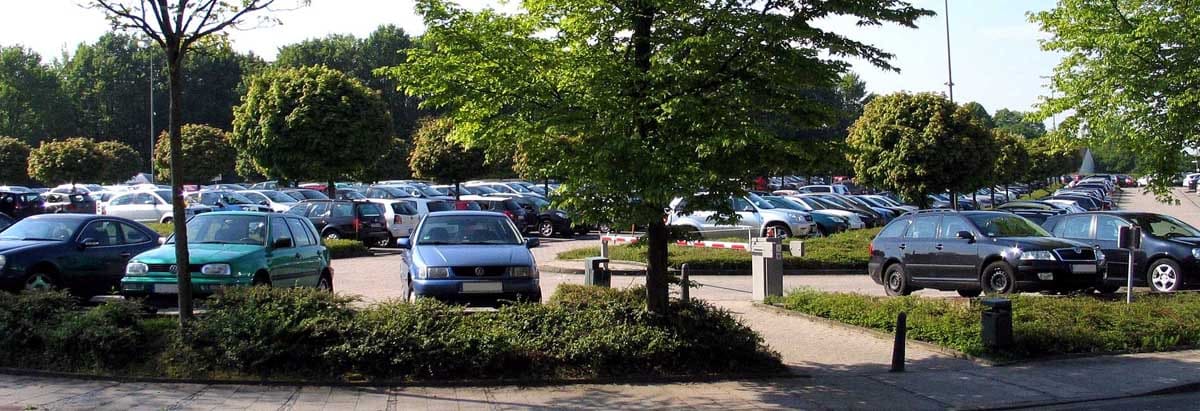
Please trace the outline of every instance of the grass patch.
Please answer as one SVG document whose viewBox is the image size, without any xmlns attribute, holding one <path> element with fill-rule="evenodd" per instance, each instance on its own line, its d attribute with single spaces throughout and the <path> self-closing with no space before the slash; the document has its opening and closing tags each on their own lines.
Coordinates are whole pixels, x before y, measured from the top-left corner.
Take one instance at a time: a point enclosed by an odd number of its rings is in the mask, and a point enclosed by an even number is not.
<svg viewBox="0 0 1200 411">
<path fill-rule="evenodd" d="M 1039 189 L 1033 191 L 1027 195 L 1021 197 L 1021 199 L 1026 200 L 1037 200 L 1047 196 L 1054 195 L 1052 194 L 1063 186 L 1059 183 L 1053 183 L 1043 188 Z"/>
<path fill-rule="evenodd" d="M 148 227 L 163 237 L 168 237 L 174 234 L 174 228 L 173 224 L 167 223 L 145 223 L 144 225 Z"/>
<path fill-rule="evenodd" d="M 827 237 L 804 240 L 805 257 L 794 257 L 785 252 L 784 269 L 866 269 L 869 258 L 868 249 L 870 242 L 881 229 L 873 228 L 838 233 Z M 722 249 L 685 247 L 668 245 L 668 261 L 670 266 L 677 267 L 687 262 L 690 269 L 750 269 L 751 257 L 748 252 Z M 642 242 L 634 245 L 610 246 L 609 251 L 610 258 L 616 260 L 646 262 L 646 247 Z M 599 255 L 599 247 L 589 247 L 558 253 L 558 259 L 575 260 Z"/>
<path fill-rule="evenodd" d="M 184 336 L 170 319 L 147 317 L 136 303 L 121 300 L 83 311 L 66 292 L 10 294 L 0 292 L 0 366 L 109 375 L 215 379 L 258 379 L 278 381 L 338 381 L 352 379 L 374 381 L 469 380 L 503 378 L 543 379 L 772 373 L 784 371 L 777 354 L 769 350 L 759 335 L 738 321 L 731 313 L 702 302 L 672 302 L 667 314 L 657 315 L 645 311 L 644 288 L 622 290 L 566 285 L 560 287 L 549 304 L 514 304 L 493 312 L 466 314 L 463 308 L 425 300 L 418 303 L 386 302 L 355 310 L 355 299 L 308 289 L 253 287 L 230 289 L 208 300 L 206 313 L 197 317 Z"/>
<path fill-rule="evenodd" d="M 980 318 L 984 308 L 978 300 L 953 300 L 916 297 L 874 297 L 855 294 L 828 293 L 811 290 L 796 290 L 782 297 L 772 298 L 770 302 L 791 310 L 885 332 L 893 332 L 897 313 L 908 312 L 908 337 L 914 339 L 947 347 L 972 355 L 1002 360 L 1027 359 L 1069 354 L 1091 354 L 1117 352 L 1154 352 L 1200 345 L 1200 294 L 1141 295 L 1132 305 L 1088 296 L 1066 297 L 1012 296 L 1013 307 L 1014 347 L 1001 351 L 990 351 L 982 345 Z"/>
</svg>

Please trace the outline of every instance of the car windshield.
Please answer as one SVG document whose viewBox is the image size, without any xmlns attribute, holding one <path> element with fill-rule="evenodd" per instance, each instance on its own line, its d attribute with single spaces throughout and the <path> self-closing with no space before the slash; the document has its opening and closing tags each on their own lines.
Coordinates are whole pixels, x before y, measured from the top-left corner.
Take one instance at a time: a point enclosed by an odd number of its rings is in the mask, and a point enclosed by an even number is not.
<svg viewBox="0 0 1200 411">
<path fill-rule="evenodd" d="M 1148 232 L 1152 236 L 1166 239 L 1180 237 L 1200 237 L 1200 231 L 1189 225 L 1172 217 L 1161 215 L 1137 215 L 1126 217 Z"/>
<path fill-rule="evenodd" d="M 1051 235 L 1032 222 L 1022 217 L 1014 215 L 992 214 L 975 214 L 967 216 L 980 230 L 982 234 L 988 237 L 1047 237 Z"/>
<path fill-rule="evenodd" d="M 442 196 L 453 195 L 450 191 L 450 187 L 429 187 L 429 189 L 437 193 L 438 196 Z"/>
<path fill-rule="evenodd" d="M 270 199 L 270 201 L 278 203 L 295 203 L 296 199 L 283 193 L 276 191 L 270 190 L 258 192 L 262 195 Z"/>
<path fill-rule="evenodd" d="M 66 221 L 46 219 L 24 219 L 11 226 L 0 234 L 0 240 L 29 241 L 66 241 L 70 239 L 79 225 L 79 221 Z"/>
<path fill-rule="evenodd" d="M 550 202 L 542 198 L 536 197 L 529 197 L 524 199 L 536 205 L 539 208 L 545 208 L 550 205 Z"/>
<path fill-rule="evenodd" d="M 202 214 L 194 217 L 187 222 L 187 235 L 189 244 L 232 244 L 265 245 L 266 237 L 266 217 L 261 215 Z M 175 243 L 173 237 L 166 243 Z"/>
<path fill-rule="evenodd" d="M 762 209 L 773 209 L 777 207 L 770 202 L 757 195 L 752 193 L 748 193 L 746 198 L 754 204 L 757 208 Z"/>
<path fill-rule="evenodd" d="M 522 243 L 520 237 L 513 228 L 510 221 L 506 217 L 486 216 L 470 216 L 452 215 L 450 216 L 435 216 L 427 217 L 423 223 L 417 236 L 417 245 L 472 245 L 483 244 L 506 245 L 517 245 Z"/>
<path fill-rule="evenodd" d="M 366 199 L 365 195 L 357 191 L 353 190 L 345 190 L 341 192 L 343 197 L 353 200 L 357 200 Z"/>
<path fill-rule="evenodd" d="M 500 193 L 495 190 L 485 186 L 472 186 L 468 188 L 475 193 L 474 194 L 482 195 L 495 194 Z"/>
<path fill-rule="evenodd" d="M 807 211 L 803 208 L 780 197 L 767 197 L 765 199 L 778 208 L 805 211 Z"/>
<path fill-rule="evenodd" d="M 170 190 L 158 190 L 153 192 L 160 198 L 168 204 L 172 204 L 173 198 L 172 194 Z"/>
<path fill-rule="evenodd" d="M 531 193 L 532 191 L 528 189 L 528 188 L 521 184 L 511 183 L 513 184 L 507 184 L 506 186 L 511 188 L 519 193 Z"/>
<path fill-rule="evenodd" d="M 442 196 L 446 195 L 439 191 L 432 188 L 426 187 L 414 187 L 418 190 L 426 197 L 433 197 Z"/>
<path fill-rule="evenodd" d="M 297 191 L 306 199 L 315 200 L 323 200 L 330 199 L 326 195 L 318 191 L 309 189 L 306 189 Z"/>
</svg>

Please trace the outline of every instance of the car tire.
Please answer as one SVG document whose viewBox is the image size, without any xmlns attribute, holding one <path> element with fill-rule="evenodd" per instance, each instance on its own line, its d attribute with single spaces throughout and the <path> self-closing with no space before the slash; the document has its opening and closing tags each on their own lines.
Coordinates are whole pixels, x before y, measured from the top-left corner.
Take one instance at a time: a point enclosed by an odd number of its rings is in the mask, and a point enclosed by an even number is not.
<svg viewBox="0 0 1200 411">
<path fill-rule="evenodd" d="M 166 217 L 168 218 L 164 218 L 161 223 L 164 224 L 172 224 L 173 220 L 171 217 Z"/>
<path fill-rule="evenodd" d="M 43 272 L 35 272 L 28 275 L 23 282 L 25 291 L 49 291 L 57 289 L 59 287 L 57 281 L 54 276 L 49 273 Z"/>
<path fill-rule="evenodd" d="M 318 281 L 317 288 L 322 291 L 333 293 L 334 291 L 332 278 L 327 274 L 322 274 Z"/>
<path fill-rule="evenodd" d="M 776 237 L 786 239 L 791 237 L 792 233 L 790 229 L 785 225 L 779 224 L 770 224 L 766 227 L 767 229 L 774 228 L 776 233 Z"/>
<path fill-rule="evenodd" d="M 403 301 L 410 304 L 415 303 L 415 297 L 412 286 L 411 281 L 405 281 L 405 285 L 403 287 Z"/>
<path fill-rule="evenodd" d="M 1182 273 L 1180 265 L 1172 260 L 1163 258 L 1156 260 L 1150 264 L 1150 267 L 1146 274 L 1147 284 L 1152 292 L 1159 293 L 1166 293 L 1178 291 L 1182 282 L 1181 273 Z"/>
<path fill-rule="evenodd" d="M 902 265 L 898 263 L 888 266 L 883 275 L 882 281 L 887 295 L 892 296 L 906 296 L 912 294 L 912 288 L 908 277 Z"/>
<path fill-rule="evenodd" d="M 395 246 L 396 240 L 395 238 L 389 235 L 388 237 L 380 240 L 375 243 L 376 247 L 381 248 L 390 248 Z"/>
<path fill-rule="evenodd" d="M 272 286 L 270 280 L 269 275 L 265 273 L 260 272 L 255 275 L 252 281 L 251 286 L 263 286 L 270 287 Z"/>
<path fill-rule="evenodd" d="M 1014 293 L 1016 289 L 1016 284 L 1014 270 L 1008 263 L 1002 261 L 998 261 L 988 265 L 984 270 L 980 280 L 982 291 L 989 296 L 994 295 L 1001 295 Z"/>
<path fill-rule="evenodd" d="M 820 238 L 828 236 L 828 235 L 824 229 L 819 225 L 815 225 L 815 227 L 811 234 L 811 237 L 818 238 Z"/>
<path fill-rule="evenodd" d="M 341 239 L 341 234 L 338 232 L 333 230 L 329 230 L 331 231 L 328 231 L 323 234 L 323 238 L 327 240 L 337 240 Z"/>
<path fill-rule="evenodd" d="M 956 293 L 962 297 L 969 298 L 974 298 L 980 296 L 983 290 L 975 289 L 958 289 Z"/>
<path fill-rule="evenodd" d="M 549 238 L 554 236 L 555 230 L 553 222 L 548 219 L 544 219 L 539 223 L 538 230 L 538 234 L 543 237 Z"/>
</svg>

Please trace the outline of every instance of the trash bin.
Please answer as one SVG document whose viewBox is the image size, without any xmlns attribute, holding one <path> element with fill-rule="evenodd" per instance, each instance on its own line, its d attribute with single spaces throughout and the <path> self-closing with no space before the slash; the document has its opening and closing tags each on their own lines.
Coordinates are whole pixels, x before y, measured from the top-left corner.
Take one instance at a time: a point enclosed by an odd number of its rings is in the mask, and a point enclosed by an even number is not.
<svg viewBox="0 0 1200 411">
<path fill-rule="evenodd" d="M 1188 192 L 1196 192 L 1197 188 L 1197 178 L 1192 178 L 1189 180 L 1188 187 Z"/>
<path fill-rule="evenodd" d="M 993 349 L 1007 348 L 1013 344 L 1012 312 L 1011 300 L 1003 298 L 986 298 L 981 302 L 986 308 L 982 313 L 982 339 L 984 346 Z"/>
<path fill-rule="evenodd" d="M 608 268 L 609 259 L 602 257 L 589 257 L 585 259 L 585 276 L 584 281 L 585 285 L 591 285 L 603 287 L 610 287 L 611 278 L 611 274 Z"/>
</svg>

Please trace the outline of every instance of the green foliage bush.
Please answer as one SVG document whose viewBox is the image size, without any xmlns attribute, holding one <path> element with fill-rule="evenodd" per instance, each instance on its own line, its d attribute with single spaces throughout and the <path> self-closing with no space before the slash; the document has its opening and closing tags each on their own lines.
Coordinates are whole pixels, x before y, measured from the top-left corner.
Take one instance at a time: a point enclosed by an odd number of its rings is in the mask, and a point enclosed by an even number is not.
<svg viewBox="0 0 1200 411">
<path fill-rule="evenodd" d="M 880 228 L 856 230 L 835 234 L 827 237 L 804 240 L 805 257 L 794 257 L 785 252 L 784 269 L 834 269 L 865 270 L 869 259 L 868 246 Z M 687 263 L 690 269 L 750 269 L 751 257 L 749 252 L 723 249 L 684 247 L 671 245 L 668 249 L 668 262 L 673 268 Z M 646 247 L 640 243 L 630 246 L 614 246 L 609 248 L 610 258 L 618 260 L 646 262 Z M 559 259 L 580 259 L 599 255 L 599 247 L 590 247 L 566 251 L 557 255 Z"/>
<path fill-rule="evenodd" d="M 125 301 L 107 302 L 91 310 L 82 311 L 73 297 L 65 292 L 36 292 L 18 294 L 0 293 L 0 365 L 69 370 L 88 370 L 121 369 L 140 358 L 147 351 L 148 334 L 142 322 L 144 313 L 138 304 Z"/>
<path fill-rule="evenodd" d="M 361 241 L 344 239 L 340 239 L 334 240 L 326 238 L 323 242 L 329 251 L 332 259 L 351 258 L 369 256 L 373 254 L 370 251 Z"/>
<path fill-rule="evenodd" d="M 150 228 L 161 236 L 166 237 L 173 235 L 174 231 L 174 227 L 172 223 L 146 223 L 145 225 Z"/>
<path fill-rule="evenodd" d="M 858 326 L 893 333 L 897 313 L 906 312 L 909 338 L 945 346 L 968 354 L 1003 359 L 1034 358 L 1066 354 L 1159 351 L 1200 345 L 1200 294 L 1141 295 L 1132 305 L 1089 296 L 1066 297 L 1012 296 L 1014 316 L 1013 320 L 1015 345 L 1009 349 L 994 353 L 983 346 L 980 334 L 980 317 L 984 308 L 978 300 L 940 299 L 916 297 L 873 297 L 855 294 L 827 293 L 811 290 L 798 290 L 770 301 L 785 308 Z"/>
</svg>

